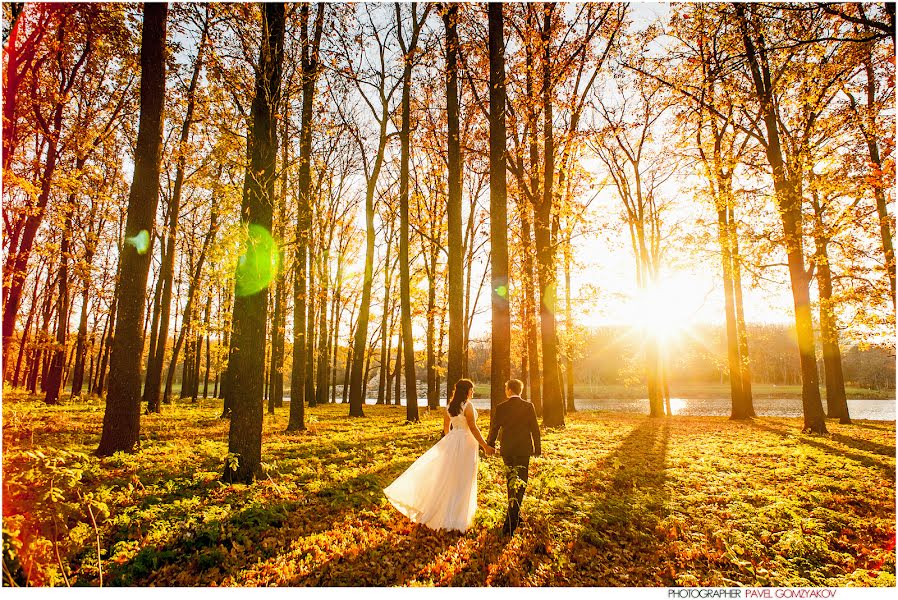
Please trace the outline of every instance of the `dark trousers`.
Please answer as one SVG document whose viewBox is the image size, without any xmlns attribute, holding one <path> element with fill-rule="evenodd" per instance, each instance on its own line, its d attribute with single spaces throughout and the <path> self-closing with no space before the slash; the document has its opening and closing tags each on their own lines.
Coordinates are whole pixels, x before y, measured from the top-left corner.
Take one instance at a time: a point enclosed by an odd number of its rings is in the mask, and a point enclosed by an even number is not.
<svg viewBox="0 0 898 600">
<path fill-rule="evenodd" d="M 508 508 L 503 530 L 510 533 L 514 532 L 520 522 L 520 508 L 525 493 L 529 472 L 530 455 L 503 457 L 506 468 L 508 503 Z"/>
</svg>

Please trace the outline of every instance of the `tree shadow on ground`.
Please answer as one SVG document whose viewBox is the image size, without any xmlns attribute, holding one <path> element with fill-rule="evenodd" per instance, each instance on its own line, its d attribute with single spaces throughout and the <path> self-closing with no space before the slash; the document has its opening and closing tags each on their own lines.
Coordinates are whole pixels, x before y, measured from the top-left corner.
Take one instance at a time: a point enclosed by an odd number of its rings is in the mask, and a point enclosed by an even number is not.
<svg viewBox="0 0 898 600">
<path fill-rule="evenodd" d="M 313 565 L 307 573 L 288 580 L 288 585 L 311 586 L 321 585 L 332 586 L 400 586 L 413 579 L 424 569 L 433 564 L 436 558 L 447 551 L 464 536 L 460 532 L 434 531 L 422 525 L 412 525 L 408 532 L 388 530 L 379 532 L 379 539 L 374 544 L 350 549 L 346 552 L 333 554 L 326 560 Z"/>
<path fill-rule="evenodd" d="M 473 586 L 500 585 L 503 580 L 500 563 L 508 562 L 509 554 L 514 553 L 515 544 L 512 537 L 500 535 L 499 531 L 492 529 L 483 529 L 478 532 L 477 538 L 468 542 L 462 550 L 467 552 L 464 568 L 457 570 L 448 581 L 442 582 L 452 586 Z M 519 579 L 510 585 L 520 585 Z M 506 560 L 501 560 L 504 554 Z"/>
<path fill-rule="evenodd" d="M 582 477 L 572 479 L 568 473 L 565 478 L 571 487 L 588 490 L 585 503 L 575 503 L 569 496 L 550 491 L 549 497 L 533 498 L 529 507 L 525 498 L 522 526 L 506 547 L 493 547 L 490 536 L 480 536 L 477 551 L 500 563 L 472 573 L 469 568 L 456 576 L 451 583 L 458 585 L 620 586 L 641 585 L 655 580 L 659 586 L 669 581 L 660 577 L 658 557 L 662 549 L 654 530 L 667 513 L 668 496 L 665 466 L 670 436 L 670 420 L 647 418 L 629 432 L 614 449 L 580 471 Z M 531 491 L 538 497 L 541 473 L 531 477 Z"/>
<path fill-rule="evenodd" d="M 813 436 L 805 434 L 799 434 L 795 431 L 759 422 L 756 418 L 748 422 L 752 427 L 778 435 L 784 439 L 792 437 L 797 439 L 798 443 L 819 449 L 829 455 L 843 457 L 858 463 L 865 467 L 878 470 L 886 477 L 895 482 L 896 470 L 894 465 L 889 465 L 867 455 L 857 453 L 834 447 L 823 442 L 826 436 Z M 852 441 L 856 442 L 850 447 L 863 450 L 856 439 Z M 846 436 L 840 437 L 852 440 Z M 877 443 L 872 445 L 879 446 Z"/>
<path fill-rule="evenodd" d="M 838 433 L 829 433 L 832 440 L 844 445 L 855 449 L 887 457 L 894 457 L 896 454 L 896 448 L 893 446 L 891 447 L 868 440 L 855 438 Z"/>
<path fill-rule="evenodd" d="M 584 506 L 577 507 L 581 522 L 565 552 L 566 567 L 550 571 L 544 585 L 610 586 L 643 585 L 647 582 L 655 582 L 659 585 L 669 584 L 668 579 L 659 579 L 659 556 L 663 547 L 655 532 L 657 524 L 667 516 L 669 493 L 666 487 L 668 478 L 665 470 L 671 423 L 669 418 L 647 418 L 626 436 L 614 452 L 604 457 L 590 469 L 591 481 L 584 480 L 584 484 L 591 485 L 596 492 L 594 501 Z M 546 550 L 537 544 L 529 549 L 534 557 Z M 545 525 L 552 529 L 551 513 Z M 523 568 L 531 567 L 524 561 Z"/>
<path fill-rule="evenodd" d="M 852 420 L 851 426 L 859 428 L 872 430 L 877 431 L 882 431 L 888 429 L 888 422 L 863 422 L 856 420 Z"/>
<path fill-rule="evenodd" d="M 227 518 L 196 522 L 191 522 L 186 518 L 180 521 L 168 540 L 163 544 L 145 545 L 132 557 L 108 565 L 107 582 L 112 585 L 193 585 L 210 579 L 209 571 L 214 570 L 217 579 L 221 576 L 234 575 L 247 566 L 267 559 L 277 554 L 278 546 L 268 542 L 275 533 L 282 539 L 290 540 L 319 533 L 329 526 L 325 520 L 307 519 L 308 512 L 315 510 L 308 502 L 289 499 L 260 505 L 253 504 L 231 512 Z"/>
<path fill-rule="evenodd" d="M 267 561 L 289 553 L 292 542 L 327 531 L 362 511 L 376 510 L 380 507 L 384 483 L 408 466 L 409 460 L 396 460 L 347 478 L 318 482 L 314 490 L 307 489 L 309 481 L 282 482 L 261 480 L 249 486 L 224 486 L 229 493 L 218 501 L 235 506 L 227 518 L 196 522 L 188 506 L 177 502 L 180 498 L 203 497 L 210 503 L 208 492 L 219 489 L 216 481 L 209 484 L 186 483 L 169 490 L 152 491 L 140 499 L 137 507 L 146 508 L 156 505 L 179 510 L 179 514 L 157 515 L 176 524 L 165 543 L 144 546 L 137 554 L 112 566 L 107 580 L 119 585 L 144 585 L 151 582 L 170 584 L 179 581 L 203 581 L 204 573 L 214 568 L 223 576 L 236 576 L 248 565 Z M 108 541 L 108 546 L 145 537 L 133 524 Z M 246 564 L 231 564 L 229 553 L 236 546 Z M 267 486 L 270 496 L 262 505 L 257 501 L 258 486 Z M 172 573 L 167 567 L 178 565 L 178 573 Z M 342 585 L 355 585 L 347 580 Z"/>
</svg>

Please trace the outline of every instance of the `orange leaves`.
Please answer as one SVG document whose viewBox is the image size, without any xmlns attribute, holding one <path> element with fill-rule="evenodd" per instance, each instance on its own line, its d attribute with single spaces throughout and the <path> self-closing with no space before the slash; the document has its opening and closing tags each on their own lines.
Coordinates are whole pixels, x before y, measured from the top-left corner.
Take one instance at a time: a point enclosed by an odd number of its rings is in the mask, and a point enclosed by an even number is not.
<svg viewBox="0 0 898 600">
<path fill-rule="evenodd" d="M 263 458 L 272 465 L 268 478 L 247 486 L 219 484 L 224 435 L 217 403 L 176 406 L 146 422 L 147 439 L 140 454 L 99 459 L 79 456 L 80 492 L 109 506 L 109 517 L 98 521 L 103 551 L 104 581 L 116 585 L 313 585 L 592 586 L 723 585 L 894 585 L 894 480 L 894 423 L 831 424 L 832 437 L 786 435 L 799 427 L 793 419 L 757 419 L 749 423 L 732 423 L 725 418 L 677 417 L 660 422 L 630 413 L 571 413 L 567 429 L 545 432 L 546 456 L 532 464 L 521 529 L 508 540 L 497 535 L 505 509 L 504 481 L 497 465 L 483 462 L 479 475 L 479 503 L 474 527 L 464 534 L 432 531 L 412 523 L 387 505 L 379 491 L 431 444 L 439 418 L 423 412 L 421 424 L 401 426 L 392 407 L 370 406 L 364 423 L 346 418 L 344 405 L 310 408 L 319 430 L 315 436 L 282 436 L 287 415 L 279 413 L 265 421 Z M 77 403 L 59 409 L 48 419 L 44 408 L 4 397 L 4 530 L 21 565 L 32 570 L 31 583 L 61 584 L 49 529 L 39 523 L 38 498 L 25 486 L 17 485 L 34 462 L 24 451 L 57 457 L 62 447 L 78 452 L 94 444 L 98 414 Z M 60 538 L 60 552 L 72 583 L 96 585 L 96 546 L 87 515 L 70 514 L 69 536 Z M 25 446 L 31 429 L 36 430 L 34 448 Z M 28 477 L 44 480 L 39 470 Z"/>
</svg>

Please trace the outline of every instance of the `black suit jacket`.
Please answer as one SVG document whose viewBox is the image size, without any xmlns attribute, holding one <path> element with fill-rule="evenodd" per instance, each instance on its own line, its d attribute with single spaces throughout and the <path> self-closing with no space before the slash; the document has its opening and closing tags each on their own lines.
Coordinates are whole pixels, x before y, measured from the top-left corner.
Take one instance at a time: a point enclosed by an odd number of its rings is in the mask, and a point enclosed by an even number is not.
<svg viewBox="0 0 898 600">
<path fill-rule="evenodd" d="M 502 457 L 541 455 L 541 441 L 539 428 L 534 407 L 532 403 L 517 396 L 512 396 L 497 406 L 491 418 L 490 430 L 488 436 L 487 445 L 494 446 L 498 435 L 500 439 L 500 453 Z"/>
</svg>

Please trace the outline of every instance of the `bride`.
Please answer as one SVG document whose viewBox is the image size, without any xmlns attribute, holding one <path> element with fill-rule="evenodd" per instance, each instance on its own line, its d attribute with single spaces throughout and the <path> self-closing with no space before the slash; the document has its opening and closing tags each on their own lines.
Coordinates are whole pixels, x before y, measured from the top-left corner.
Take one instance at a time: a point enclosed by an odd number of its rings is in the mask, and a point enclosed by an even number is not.
<svg viewBox="0 0 898 600">
<path fill-rule="evenodd" d="M 455 384 L 451 400 L 444 414 L 444 437 L 420 457 L 383 492 L 394 507 L 414 522 L 424 524 L 432 529 L 467 530 L 472 523 L 475 510 L 477 493 L 478 445 L 489 455 L 495 453 L 494 449 L 486 444 L 476 424 L 477 414 L 472 402 L 474 383 L 468 379 L 461 379 Z"/>
</svg>

